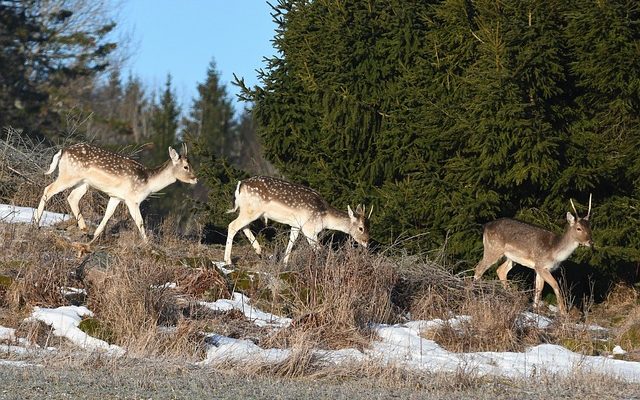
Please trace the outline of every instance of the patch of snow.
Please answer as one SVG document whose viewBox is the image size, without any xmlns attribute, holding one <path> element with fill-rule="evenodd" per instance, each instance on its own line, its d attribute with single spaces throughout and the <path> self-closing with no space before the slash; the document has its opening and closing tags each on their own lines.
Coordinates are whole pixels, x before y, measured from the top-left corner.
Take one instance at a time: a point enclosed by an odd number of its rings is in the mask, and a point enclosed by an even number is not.
<svg viewBox="0 0 640 400">
<path fill-rule="evenodd" d="M 9 328 L 2 326 L 0 326 L 0 340 L 3 341 L 15 341 L 16 339 L 15 333 L 15 329 Z"/>
<path fill-rule="evenodd" d="M 229 266 L 226 262 L 222 261 L 212 261 L 212 262 L 220 271 L 226 275 L 228 275 L 234 271 L 235 270 L 231 269 L 224 268 Z"/>
<path fill-rule="evenodd" d="M 478 374 L 512 378 L 528 378 L 549 373 L 569 376 L 576 372 L 596 372 L 632 382 L 640 382 L 640 363 L 610 359 L 606 357 L 581 355 L 558 345 L 544 344 L 532 347 L 522 353 L 502 352 L 453 353 L 443 348 L 434 341 L 422 338 L 420 334 L 421 330 L 439 326 L 445 323 L 462 323 L 466 317 L 445 321 L 415 321 L 399 325 L 376 325 L 372 327 L 380 339 L 373 342 L 371 347 L 361 352 L 356 349 L 326 350 L 316 350 L 313 354 L 323 361 L 334 364 L 350 362 L 374 362 L 397 365 L 412 369 L 454 373 L 461 370 L 468 370 Z M 291 355 L 290 349 L 263 349 L 248 340 L 235 339 L 213 334 L 204 364 L 224 362 L 281 362 Z M 546 320 L 530 315 L 525 317 L 539 325 L 546 325 Z"/>
<path fill-rule="evenodd" d="M 0 365 L 3 366 L 21 368 L 41 367 L 45 367 L 43 365 L 39 364 L 35 364 L 24 361 L 14 360 L 4 360 L 0 359 Z"/>
<path fill-rule="evenodd" d="M 539 329 L 546 329 L 552 324 L 552 320 L 544 316 L 528 311 L 523 311 L 519 316 L 516 323 L 519 328 L 532 327 L 536 327 Z"/>
<path fill-rule="evenodd" d="M 86 290 L 81 288 L 67 287 L 62 287 L 61 289 L 61 293 L 65 296 L 70 296 L 79 294 L 86 295 L 88 295 L 87 294 Z"/>
<path fill-rule="evenodd" d="M 291 355 L 291 351 L 287 349 L 262 349 L 250 340 L 240 339 L 235 339 L 220 335 L 212 335 L 207 338 L 210 345 L 205 359 L 201 364 L 213 364 L 225 362 L 261 363 L 265 363 L 269 364 L 283 362 Z"/>
<path fill-rule="evenodd" d="M 115 345 L 111 345 L 104 341 L 90 336 L 78 328 L 83 316 L 91 317 L 94 314 L 84 306 L 62 306 L 54 309 L 35 307 L 30 318 L 25 319 L 28 321 L 40 321 L 52 326 L 54 335 L 64 337 L 83 349 L 90 350 L 104 351 L 110 355 L 119 356 L 124 354 L 124 350 L 120 347 Z"/>
<path fill-rule="evenodd" d="M 0 222 L 11 223 L 32 223 L 33 219 L 35 215 L 36 209 L 29 207 L 23 207 L 10 205 L 0 204 Z M 55 212 L 44 211 L 40 222 L 40 226 L 50 226 L 60 222 L 65 221 L 71 218 L 68 214 L 54 213 Z"/>
<path fill-rule="evenodd" d="M 154 289 L 174 289 L 178 287 L 177 283 L 173 282 L 167 282 L 161 285 L 152 285 L 151 287 Z"/>
<path fill-rule="evenodd" d="M 618 345 L 616 345 L 612 350 L 612 354 L 615 355 L 623 355 L 627 353 L 627 351 L 626 351 Z"/>
<path fill-rule="evenodd" d="M 0 345 L 0 353 L 4 354 L 8 354 L 25 355 L 29 353 L 29 350 L 25 347 L 21 346 L 9 345 L 2 344 L 4 345 Z"/>
<path fill-rule="evenodd" d="M 421 332 L 440 328 L 445 326 L 449 326 L 453 329 L 459 329 L 464 323 L 468 323 L 472 320 L 470 316 L 457 316 L 447 320 L 443 320 L 438 318 L 431 320 L 420 320 L 412 321 L 402 324 L 407 327 Z"/>
<path fill-rule="evenodd" d="M 285 327 L 291 324 L 291 319 L 277 316 L 268 312 L 264 312 L 250 305 L 250 299 L 241 293 L 234 292 L 231 299 L 221 299 L 214 302 L 205 302 L 201 301 L 197 303 L 216 311 L 227 311 L 235 309 L 242 311 L 244 315 L 258 326 L 264 327 L 265 326 Z"/>
</svg>

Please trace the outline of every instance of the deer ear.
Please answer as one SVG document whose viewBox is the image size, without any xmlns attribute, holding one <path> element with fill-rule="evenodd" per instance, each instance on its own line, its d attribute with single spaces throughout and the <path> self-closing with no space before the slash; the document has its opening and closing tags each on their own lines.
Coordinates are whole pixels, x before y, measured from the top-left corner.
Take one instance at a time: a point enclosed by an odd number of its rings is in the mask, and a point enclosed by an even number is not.
<svg viewBox="0 0 640 400">
<path fill-rule="evenodd" d="M 360 215 L 364 215 L 364 206 L 362 204 L 358 204 L 356 208 L 356 213 Z"/>
<path fill-rule="evenodd" d="M 355 219 L 354 214 L 349 204 L 347 207 L 349 217 L 351 218 L 349 219 Z"/>
<path fill-rule="evenodd" d="M 175 163 L 177 162 L 179 158 L 179 154 L 171 147 L 169 147 L 169 155 L 172 161 Z"/>
<path fill-rule="evenodd" d="M 575 222 L 575 217 L 569 212 L 568 211 L 566 216 L 568 223 L 571 225 L 569 226 L 573 226 Z"/>
</svg>

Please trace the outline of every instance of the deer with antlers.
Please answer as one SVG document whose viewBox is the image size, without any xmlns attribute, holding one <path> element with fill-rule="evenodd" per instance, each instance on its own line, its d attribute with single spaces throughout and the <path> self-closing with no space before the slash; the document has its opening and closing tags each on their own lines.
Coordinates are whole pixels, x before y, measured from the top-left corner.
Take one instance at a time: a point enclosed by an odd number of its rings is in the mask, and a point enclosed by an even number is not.
<svg viewBox="0 0 640 400">
<path fill-rule="evenodd" d="M 365 207 L 359 204 L 355 212 L 347 205 L 347 212 L 340 211 L 331 206 L 321 197 L 319 193 L 307 187 L 271 177 L 257 176 L 239 182 L 236 188 L 234 206 L 229 212 L 239 211 L 238 217 L 229 224 L 224 257 L 225 263 L 230 265 L 233 240 L 237 232 L 241 229 L 249 240 L 257 254 L 261 254 L 261 248 L 255 237 L 247 225 L 262 217 L 266 221 L 271 220 L 291 226 L 290 234 L 284 257 L 284 264 L 288 263 L 292 247 L 301 231 L 309 243 L 316 248 L 319 233 L 325 229 L 337 230 L 349 234 L 362 246 L 366 247 L 369 239 L 369 216 L 365 216 Z"/>
<path fill-rule="evenodd" d="M 54 156 L 49 169 L 45 174 L 49 175 L 58 169 L 58 178 L 45 188 L 33 221 L 38 226 L 46 203 L 52 196 L 66 189 L 72 188 L 67 200 L 81 230 L 86 231 L 87 227 L 79 207 L 79 202 L 90 186 L 110 196 L 104 216 L 94 233 L 93 238 L 89 244 L 93 243 L 100 235 L 120 202 L 124 201 L 144 241 L 147 239 L 139 206 L 150 194 L 159 191 L 178 180 L 195 185 L 197 179 L 187 158 L 187 146 L 183 144 L 182 156 L 169 146 L 169 160 L 155 168 L 148 168 L 130 158 L 84 143 L 79 143 L 58 151 Z"/>
<path fill-rule="evenodd" d="M 542 290 L 545 282 L 551 286 L 556 296 L 560 312 L 565 313 L 565 304 L 557 282 L 551 273 L 565 260 L 569 257 L 579 245 L 592 247 L 592 234 L 589 222 L 591 207 L 591 194 L 587 215 L 583 218 L 579 217 L 572 200 L 570 202 L 575 213 L 575 217 L 568 211 L 566 216 L 567 222 L 566 229 L 562 235 L 558 235 L 540 227 L 516 220 L 505 218 L 490 222 L 484 226 L 483 238 L 484 252 L 483 257 L 475 268 L 474 279 L 478 281 L 485 271 L 504 256 L 506 260 L 497 268 L 497 274 L 502 283 L 506 285 L 507 274 L 515 263 L 534 269 L 536 273 L 535 284 L 534 307 L 538 306 Z"/>
</svg>

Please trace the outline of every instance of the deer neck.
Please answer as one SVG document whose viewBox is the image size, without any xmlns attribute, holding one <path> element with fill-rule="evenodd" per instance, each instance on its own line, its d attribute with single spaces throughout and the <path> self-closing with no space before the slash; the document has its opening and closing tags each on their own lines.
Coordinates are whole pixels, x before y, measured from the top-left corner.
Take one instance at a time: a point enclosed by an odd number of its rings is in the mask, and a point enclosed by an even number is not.
<svg viewBox="0 0 640 400">
<path fill-rule="evenodd" d="M 347 213 L 338 210 L 333 208 L 329 208 L 323 218 L 323 226 L 328 229 L 340 231 L 345 233 L 349 233 L 350 229 L 351 222 L 349 217 Z"/>
<path fill-rule="evenodd" d="M 149 174 L 147 180 L 147 189 L 148 193 L 154 193 L 159 191 L 170 185 L 176 181 L 176 179 L 172 171 L 172 164 L 170 159 L 167 162 L 156 168 L 149 171 Z"/>
<path fill-rule="evenodd" d="M 568 228 L 563 235 L 558 237 L 558 240 L 555 247 L 555 251 L 553 252 L 554 260 L 556 260 L 556 263 L 559 263 L 567 259 L 574 251 L 579 245 L 578 241 L 577 241 L 572 237 L 570 228 Z"/>
</svg>

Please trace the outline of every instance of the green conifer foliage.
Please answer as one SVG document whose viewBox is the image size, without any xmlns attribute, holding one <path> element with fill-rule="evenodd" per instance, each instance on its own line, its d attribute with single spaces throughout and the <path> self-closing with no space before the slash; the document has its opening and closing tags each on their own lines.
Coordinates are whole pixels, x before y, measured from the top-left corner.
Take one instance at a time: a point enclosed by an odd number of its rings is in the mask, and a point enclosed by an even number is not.
<svg viewBox="0 0 640 400">
<path fill-rule="evenodd" d="M 216 68 L 216 63 L 212 60 L 208 67 L 205 82 L 198 85 L 198 96 L 193 102 L 189 115 L 184 122 L 185 139 L 191 144 L 192 159 L 199 178 L 207 188 L 207 200 L 197 207 L 205 212 L 207 222 L 213 225 L 213 229 L 226 231 L 226 226 L 231 219 L 225 211 L 232 207 L 234 190 L 238 180 L 244 178 L 246 174 L 232 166 L 228 160 L 234 156 L 233 150 L 236 138 L 236 125 L 233 116 L 234 110 L 225 87 L 220 81 L 220 75 Z"/>
<path fill-rule="evenodd" d="M 639 144 L 640 24 L 638 3 L 628 0 L 601 2 L 523 0 L 515 2 L 455 0 L 433 1 L 403 0 L 379 2 L 356 0 L 350 2 L 281 0 L 274 6 L 274 19 L 278 25 L 274 41 L 278 54 L 269 60 L 258 88 L 244 88 L 244 96 L 254 102 L 254 113 L 267 157 L 288 179 L 315 187 L 338 207 L 361 201 L 377 206 L 372 220 L 373 238 L 391 244 L 400 238 L 418 237 L 404 244 L 425 249 L 436 249 L 444 245 L 461 269 L 472 268 L 481 256 L 481 225 L 497 217 L 518 217 L 560 232 L 572 197 L 583 215 L 590 192 L 595 197 L 592 218 L 597 252 L 578 251 L 574 258 L 601 271 L 639 262 L 638 200 L 640 177 Z"/>
<path fill-rule="evenodd" d="M 180 113 L 180 108 L 176 100 L 176 97 L 171 84 L 171 75 L 168 74 L 165 84 L 165 88 L 161 96 L 158 104 L 154 108 L 151 120 L 151 125 L 153 132 L 152 140 L 153 144 L 153 160 L 157 165 L 168 159 L 168 147 L 175 145 Z"/>
</svg>

